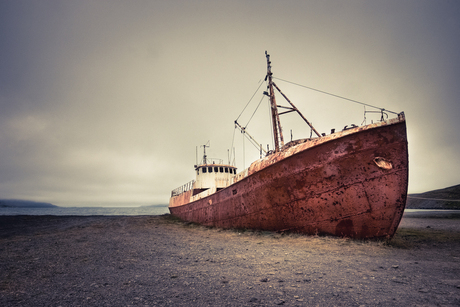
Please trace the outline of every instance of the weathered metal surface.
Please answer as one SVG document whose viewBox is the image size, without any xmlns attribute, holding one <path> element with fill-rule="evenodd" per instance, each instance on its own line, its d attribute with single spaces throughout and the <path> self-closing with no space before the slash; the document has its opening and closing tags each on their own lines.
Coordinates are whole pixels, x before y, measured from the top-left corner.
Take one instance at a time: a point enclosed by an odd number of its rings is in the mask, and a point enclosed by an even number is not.
<svg viewBox="0 0 460 307">
<path fill-rule="evenodd" d="M 279 152 L 281 146 L 284 146 L 284 141 L 281 124 L 279 118 L 278 110 L 277 109 L 277 105 L 273 89 L 272 75 L 271 68 L 270 55 L 265 51 L 267 62 L 267 76 L 268 80 L 269 94 L 271 109 L 272 123 L 273 133 L 275 145 L 275 152 Z"/>
<path fill-rule="evenodd" d="M 242 228 L 281 231 L 287 230 L 308 234 L 326 234 L 362 238 L 392 237 L 397 229 L 404 210 L 407 196 L 408 164 L 406 129 L 404 116 L 400 115 L 398 119 L 351 129 L 333 134 L 326 137 L 310 140 L 288 148 L 253 163 L 245 176 L 235 175 L 233 184 L 222 190 L 202 197 L 194 196 L 195 201 L 189 202 L 192 198 L 192 191 L 188 191 L 180 195 L 171 197 L 169 210 L 172 214 L 186 221 L 225 228 Z"/>
</svg>

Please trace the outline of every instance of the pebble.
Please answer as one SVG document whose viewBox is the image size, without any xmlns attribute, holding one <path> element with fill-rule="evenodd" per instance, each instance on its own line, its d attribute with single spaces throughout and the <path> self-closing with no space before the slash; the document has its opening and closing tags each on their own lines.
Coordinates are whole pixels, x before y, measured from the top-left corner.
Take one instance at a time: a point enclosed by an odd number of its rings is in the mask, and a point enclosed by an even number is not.
<svg viewBox="0 0 460 307">
<path fill-rule="evenodd" d="M 419 292 L 423 293 L 427 293 L 430 291 L 427 289 L 423 288 L 418 290 L 420 291 Z"/>
<path fill-rule="evenodd" d="M 277 305 L 284 305 L 285 301 L 283 300 L 276 300 L 275 303 Z"/>
<path fill-rule="evenodd" d="M 311 249 L 309 262 L 292 252 L 285 256 L 285 250 L 279 250 L 279 243 L 267 240 L 266 244 L 253 247 L 260 237 L 246 236 L 252 240 L 247 243 L 227 241 L 230 232 L 202 229 L 188 229 L 185 233 L 176 225 L 154 228 L 141 228 L 137 221 L 151 220 L 151 217 L 123 218 L 95 218 L 109 226 L 118 220 L 129 221 L 124 228 L 115 228 L 116 236 L 112 236 L 110 231 L 94 231 L 93 227 L 58 231 L 60 244 L 67 248 L 50 249 L 49 241 L 57 239 L 55 232 L 37 235 L 29 234 L 5 239 L 6 244 L 0 252 L 2 263 L 1 277 L 8 276 L 18 285 L 16 293 L 0 298 L 0 306 L 26 305 L 53 305 L 57 306 L 90 305 L 97 300 L 101 305 L 176 306 L 182 305 L 273 306 L 331 306 L 335 305 L 358 306 L 357 302 L 370 306 L 383 305 L 411 305 L 414 301 L 428 305 L 442 304 L 455 306 L 460 296 L 460 279 L 456 274 L 460 257 L 446 256 L 434 262 L 438 255 L 458 255 L 458 243 L 443 246 L 439 251 L 429 246 L 408 250 L 378 245 L 374 242 L 364 243 L 349 242 L 347 246 L 333 242 L 322 245 L 319 249 L 334 248 L 329 256 L 318 256 L 318 252 L 311 247 L 312 238 L 291 239 L 287 248 L 300 254 L 305 249 Z M 151 235 L 159 232 L 170 239 L 173 233 L 179 247 L 173 249 L 170 244 L 163 248 L 164 237 Z M 90 234 L 92 239 L 82 243 L 75 240 Z M 343 254 L 342 264 L 338 263 L 335 257 Z M 203 233 L 212 233 L 211 239 L 204 239 Z M 6 274 L 3 269 L 5 262 L 9 266 Z M 283 261 L 284 257 L 292 257 L 290 262 Z M 40 280 L 31 282 L 30 275 Z M 26 240 L 27 236 L 33 239 L 33 244 Z M 157 292 L 150 291 L 161 284 Z M 256 259 L 262 252 L 267 256 Z M 326 286 L 329 296 L 324 297 Z M 365 249 L 369 257 L 360 252 Z M 248 252 L 244 243 L 251 246 Z M 55 295 L 58 291 L 66 296 Z M 370 282 L 374 278 L 380 282 Z M 405 274 L 406 268 L 412 271 Z"/>
</svg>

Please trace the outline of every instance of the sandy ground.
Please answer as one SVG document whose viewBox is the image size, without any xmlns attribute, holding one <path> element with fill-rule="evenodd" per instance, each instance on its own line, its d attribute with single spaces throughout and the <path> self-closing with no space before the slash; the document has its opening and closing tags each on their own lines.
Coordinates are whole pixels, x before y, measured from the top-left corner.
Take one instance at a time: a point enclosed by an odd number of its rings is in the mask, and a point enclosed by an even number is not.
<svg viewBox="0 0 460 307">
<path fill-rule="evenodd" d="M 341 238 L 306 236 L 266 232 L 223 230 L 179 222 L 169 216 L 137 216 L 131 217 L 109 216 L 72 217 L 40 216 L 1 216 L 0 221 L 0 306 L 320 306 L 460 306 L 460 219 L 405 216 L 395 237 L 390 241 L 359 241 Z"/>
</svg>

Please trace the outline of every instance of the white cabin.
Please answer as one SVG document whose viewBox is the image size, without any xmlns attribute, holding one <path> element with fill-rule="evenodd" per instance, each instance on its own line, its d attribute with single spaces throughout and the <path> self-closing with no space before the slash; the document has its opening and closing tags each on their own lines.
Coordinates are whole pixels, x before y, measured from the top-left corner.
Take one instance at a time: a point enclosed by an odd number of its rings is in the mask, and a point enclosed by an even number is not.
<svg viewBox="0 0 460 307">
<path fill-rule="evenodd" d="M 236 175 L 236 167 L 230 165 L 220 164 L 202 164 L 204 165 L 195 166 L 196 174 L 196 179 L 193 187 L 195 195 L 209 189 L 215 192 L 220 190 L 230 185 L 234 176 Z"/>
</svg>

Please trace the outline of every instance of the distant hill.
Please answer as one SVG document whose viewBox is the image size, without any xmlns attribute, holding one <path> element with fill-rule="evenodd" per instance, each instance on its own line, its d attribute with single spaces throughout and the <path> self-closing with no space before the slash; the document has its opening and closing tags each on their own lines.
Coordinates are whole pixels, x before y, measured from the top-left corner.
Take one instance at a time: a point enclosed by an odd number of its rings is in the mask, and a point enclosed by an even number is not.
<svg viewBox="0 0 460 307">
<path fill-rule="evenodd" d="M 4 199 L 0 199 L 0 207 L 11 207 L 32 208 L 45 208 L 58 207 L 49 203 L 24 200 Z"/>
<path fill-rule="evenodd" d="M 424 193 L 416 194 L 409 194 L 407 201 L 406 208 L 411 209 L 460 209 L 460 185 L 454 186 L 442 189 L 430 191 Z"/>
<path fill-rule="evenodd" d="M 168 204 L 156 204 L 152 205 L 144 205 L 140 207 L 168 207 Z"/>
</svg>

